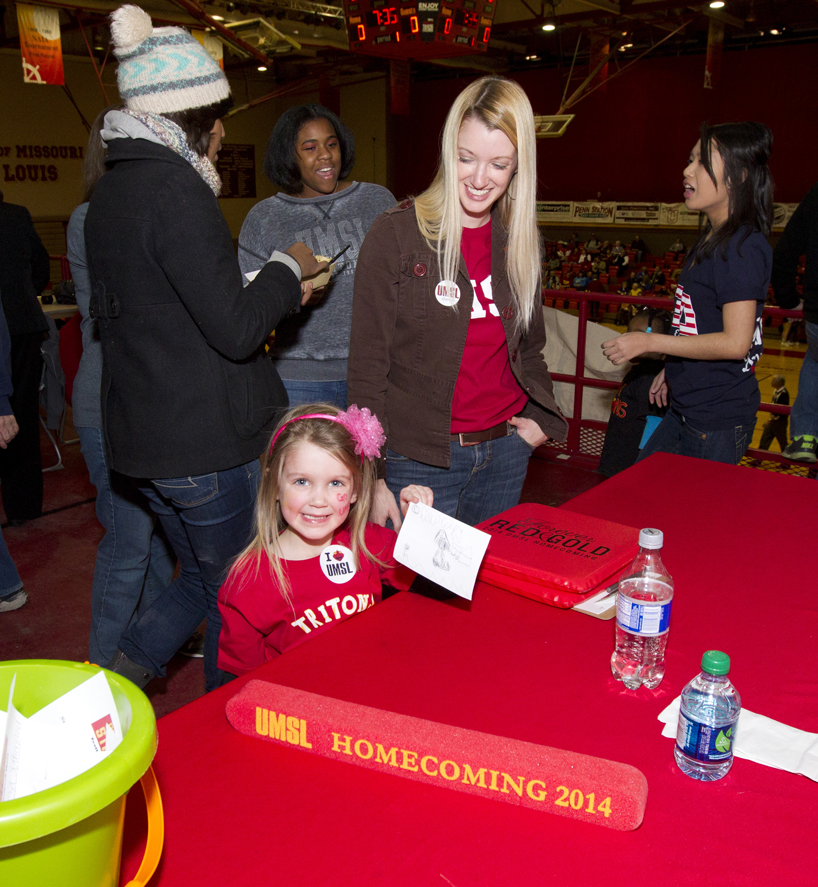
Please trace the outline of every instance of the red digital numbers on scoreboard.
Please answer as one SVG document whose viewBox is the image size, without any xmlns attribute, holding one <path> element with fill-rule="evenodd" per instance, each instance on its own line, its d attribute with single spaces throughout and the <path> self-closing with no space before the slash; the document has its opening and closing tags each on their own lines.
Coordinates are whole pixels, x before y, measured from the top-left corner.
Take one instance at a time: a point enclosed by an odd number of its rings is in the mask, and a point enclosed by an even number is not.
<svg viewBox="0 0 818 887">
<path fill-rule="evenodd" d="M 482 43 L 488 44 L 490 37 L 491 27 L 486 27 L 483 32 L 482 39 Z"/>
</svg>

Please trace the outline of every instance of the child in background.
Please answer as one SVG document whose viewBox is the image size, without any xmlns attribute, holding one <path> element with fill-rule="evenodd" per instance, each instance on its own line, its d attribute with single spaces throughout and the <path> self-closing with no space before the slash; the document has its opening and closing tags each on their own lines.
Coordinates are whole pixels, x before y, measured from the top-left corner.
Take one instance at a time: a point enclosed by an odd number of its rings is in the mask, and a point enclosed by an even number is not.
<svg viewBox="0 0 818 887">
<path fill-rule="evenodd" d="M 771 414 L 770 420 L 763 426 L 759 449 L 768 450 L 773 439 L 777 440 L 782 451 L 786 448 L 788 441 L 788 416 L 783 414 Z M 772 377 L 772 383 L 774 390 L 771 403 L 789 406 L 790 401 L 789 394 L 785 386 L 785 377 L 779 374 Z"/>
<path fill-rule="evenodd" d="M 659 352 L 648 352 L 633 360 L 633 365 L 624 378 L 613 402 L 598 471 L 608 478 L 636 463 L 647 424 L 647 416 L 664 416 L 664 410 L 650 403 L 650 389 L 656 375 L 662 370 L 664 364 Z M 638 331 L 663 335 L 670 333 L 670 313 L 653 308 L 643 308 L 629 323 L 628 332 Z"/>
<path fill-rule="evenodd" d="M 275 432 L 267 452 L 262 457 L 262 473 L 254 521 L 255 536 L 234 563 L 218 595 L 223 624 L 219 642 L 219 668 L 234 676 L 245 673 L 382 599 L 382 580 L 400 591 L 408 588 L 415 575 L 393 559 L 395 532 L 367 522 L 376 478 L 373 462 L 385 440 L 380 422 L 368 410 L 352 406 L 345 412 L 327 403 L 301 406 L 287 413 Z M 412 484 L 401 491 L 400 502 L 403 515 L 412 501 L 432 505 L 432 490 Z"/>
</svg>

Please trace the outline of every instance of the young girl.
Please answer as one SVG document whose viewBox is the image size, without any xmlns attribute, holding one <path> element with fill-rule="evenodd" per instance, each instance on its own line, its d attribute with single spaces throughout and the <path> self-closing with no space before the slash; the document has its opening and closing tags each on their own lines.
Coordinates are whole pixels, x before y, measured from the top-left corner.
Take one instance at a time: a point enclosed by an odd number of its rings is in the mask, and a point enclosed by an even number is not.
<svg viewBox="0 0 818 887">
<path fill-rule="evenodd" d="M 652 402 L 665 405 L 669 389 L 671 408 L 638 457 L 661 451 L 735 464 L 740 461 L 752 438 L 760 396 L 754 368 L 762 352 L 761 315 L 771 276 L 772 252 L 766 240 L 771 228 L 773 182 L 767 165 L 772 145 L 772 133 L 764 124 L 749 122 L 703 126 L 684 173 L 685 206 L 704 213 L 708 223 L 688 256 L 677 288 L 671 336 L 656 336 L 634 331 L 603 343 L 604 354 L 618 365 L 650 350 L 669 355 L 665 369 L 656 376 L 650 394 Z"/>
<path fill-rule="evenodd" d="M 367 410 L 352 406 L 345 412 L 329 404 L 311 404 L 291 410 L 280 423 L 262 460 L 262 476 L 255 513 L 255 536 L 235 562 L 219 593 L 222 628 L 219 643 L 219 669 L 238 676 L 382 600 L 381 581 L 401 590 L 408 588 L 415 575 L 392 558 L 396 533 L 367 522 L 375 480 L 373 461 L 385 440 L 380 422 Z M 430 489 L 412 484 L 400 492 L 403 514 L 411 502 L 433 503 Z"/>
</svg>

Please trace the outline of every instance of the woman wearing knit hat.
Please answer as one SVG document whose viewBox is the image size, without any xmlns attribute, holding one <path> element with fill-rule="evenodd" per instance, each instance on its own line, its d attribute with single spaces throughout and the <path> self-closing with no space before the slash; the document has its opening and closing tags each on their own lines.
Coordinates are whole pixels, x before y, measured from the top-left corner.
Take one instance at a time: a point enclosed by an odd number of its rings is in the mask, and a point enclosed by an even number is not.
<svg viewBox="0 0 818 887">
<path fill-rule="evenodd" d="M 221 183 L 212 162 L 223 132 L 220 119 L 230 106 L 230 88 L 222 71 L 190 33 L 175 27 L 153 28 L 149 16 L 137 6 L 122 6 L 110 16 L 119 90 L 125 109 L 108 113 L 103 131 L 109 170 L 94 190 L 84 229 L 93 289 L 91 312 L 97 317 L 103 351 L 102 416 L 110 467 L 128 478 L 146 495 L 180 560 L 180 575 L 124 637 L 109 667 L 145 687 L 205 617 L 208 621 L 205 649 L 206 689 L 222 682 L 216 663 L 220 622 L 216 596 L 228 565 L 249 540 L 259 469 L 258 456 L 288 398 L 279 377 L 263 351 L 264 341 L 281 319 L 307 302 L 311 288 L 299 282 L 323 269 L 305 244 L 294 244 L 284 253 L 276 252 L 245 289 L 229 232 L 217 201 Z"/>
</svg>

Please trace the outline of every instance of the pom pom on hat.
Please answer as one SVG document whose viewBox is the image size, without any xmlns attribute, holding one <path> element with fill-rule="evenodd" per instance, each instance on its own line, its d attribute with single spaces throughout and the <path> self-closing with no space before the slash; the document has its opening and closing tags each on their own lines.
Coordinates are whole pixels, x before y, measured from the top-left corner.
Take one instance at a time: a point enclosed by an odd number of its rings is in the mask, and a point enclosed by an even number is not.
<svg viewBox="0 0 818 887">
<path fill-rule="evenodd" d="M 111 24 L 110 28 L 114 46 L 119 49 L 133 46 L 142 42 L 152 35 L 153 29 L 151 18 L 143 9 L 134 5 L 125 5 L 111 13 Z"/>
<path fill-rule="evenodd" d="M 153 28 L 150 16 L 138 6 L 129 4 L 116 9 L 110 16 L 114 51 L 119 62 L 117 80 L 120 96 L 130 110 L 158 114 L 166 114 L 218 104 L 230 96 L 230 88 L 224 73 L 199 42 L 185 29 L 177 27 Z"/>
</svg>

